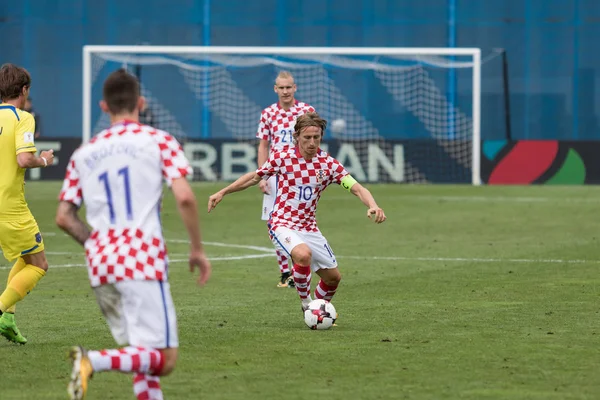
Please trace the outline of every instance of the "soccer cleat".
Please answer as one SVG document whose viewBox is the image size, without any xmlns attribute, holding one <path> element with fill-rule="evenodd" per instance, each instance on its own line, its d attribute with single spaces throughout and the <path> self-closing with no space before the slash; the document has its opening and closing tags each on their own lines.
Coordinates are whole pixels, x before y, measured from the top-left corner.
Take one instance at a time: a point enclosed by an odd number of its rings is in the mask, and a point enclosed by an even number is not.
<svg viewBox="0 0 600 400">
<path fill-rule="evenodd" d="M 90 362 L 87 356 L 87 352 L 82 346 L 73 346 L 69 352 L 69 356 L 73 363 L 71 378 L 67 389 L 70 400 L 81 400 L 85 399 L 88 386 L 88 382 L 91 378 L 93 374 L 93 370 Z"/>
<path fill-rule="evenodd" d="M 336 316 L 334 321 L 332 325 L 332 327 L 336 327 L 337 326 L 337 322 L 336 324 L 338 317 L 339 319 L 339 313 L 336 312 Z"/>
<path fill-rule="evenodd" d="M 290 275 L 287 279 L 287 281 L 288 287 L 293 288 L 295 288 L 295 284 L 294 279 L 292 274 L 290 274 Z"/>
<path fill-rule="evenodd" d="M 277 287 L 284 288 L 288 287 L 292 288 L 296 287 L 295 286 L 292 274 L 289 272 L 285 272 L 281 274 L 280 282 L 278 282 Z"/>
<path fill-rule="evenodd" d="M 27 343 L 27 339 L 22 335 L 16 325 L 13 313 L 4 312 L 0 318 L 0 335 L 4 336 L 8 340 L 14 343 L 23 345 Z"/>
</svg>

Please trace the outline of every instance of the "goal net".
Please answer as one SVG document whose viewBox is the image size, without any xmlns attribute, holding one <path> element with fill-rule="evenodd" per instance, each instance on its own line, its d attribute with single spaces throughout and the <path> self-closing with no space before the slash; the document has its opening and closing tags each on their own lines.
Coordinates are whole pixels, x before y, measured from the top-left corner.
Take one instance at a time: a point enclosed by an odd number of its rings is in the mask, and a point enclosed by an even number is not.
<svg viewBox="0 0 600 400">
<path fill-rule="evenodd" d="M 481 58 L 479 49 L 465 48 L 348 48 L 111 46 L 85 46 L 83 52 L 83 142 L 96 132 L 109 126 L 109 121 L 97 105 L 102 95 L 102 84 L 108 74 L 123 66 L 139 77 L 143 94 L 149 104 L 141 120 L 171 133 L 180 140 L 194 167 L 195 178 L 201 180 L 231 180 L 256 167 L 256 132 L 261 110 L 278 100 L 272 87 L 277 73 L 283 70 L 291 72 L 297 85 L 296 99 L 310 104 L 331 124 L 325 134 L 323 147 L 344 164 L 360 182 L 431 182 L 480 184 L 480 97 Z"/>
</svg>

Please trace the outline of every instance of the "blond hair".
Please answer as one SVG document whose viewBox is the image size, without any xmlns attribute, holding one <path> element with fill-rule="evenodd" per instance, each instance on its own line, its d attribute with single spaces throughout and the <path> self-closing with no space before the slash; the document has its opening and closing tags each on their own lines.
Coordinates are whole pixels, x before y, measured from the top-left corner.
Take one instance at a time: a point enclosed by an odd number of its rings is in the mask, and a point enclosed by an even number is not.
<svg viewBox="0 0 600 400">
<path fill-rule="evenodd" d="M 290 71 L 285 71 L 285 70 L 279 72 L 275 80 L 275 85 L 278 78 L 279 79 L 290 79 L 294 82 L 294 78 Z"/>
</svg>

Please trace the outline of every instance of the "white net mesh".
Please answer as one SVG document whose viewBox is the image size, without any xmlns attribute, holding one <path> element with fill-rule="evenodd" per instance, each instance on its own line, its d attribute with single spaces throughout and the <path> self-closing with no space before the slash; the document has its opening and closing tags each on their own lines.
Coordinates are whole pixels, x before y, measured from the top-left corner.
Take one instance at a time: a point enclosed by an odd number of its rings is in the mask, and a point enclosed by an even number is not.
<svg viewBox="0 0 600 400">
<path fill-rule="evenodd" d="M 292 56 L 221 54 L 202 54 L 199 49 L 199 54 L 128 54 L 104 52 L 92 53 L 92 105 L 100 101 L 102 82 L 109 73 L 123 66 L 139 76 L 149 108 L 141 119 L 176 136 L 183 144 L 198 142 L 211 144 L 217 153 L 211 173 L 198 173 L 198 179 L 225 179 L 232 176 L 222 170 L 222 143 L 236 141 L 256 148 L 255 135 L 261 110 L 278 100 L 272 89 L 276 74 L 283 69 L 291 72 L 298 87 L 296 98 L 310 104 L 328 121 L 341 120 L 343 129 L 329 129 L 324 140 L 332 155 L 340 160 L 358 180 L 388 182 L 471 182 L 473 122 L 472 115 L 472 73 L 473 61 L 471 57 L 410 55 L 406 56 L 350 56 L 296 55 Z M 94 108 L 92 115 L 93 133 L 109 126 L 108 118 Z M 210 157 L 205 152 L 197 155 L 200 159 Z M 243 166 L 237 173 L 245 172 Z"/>
</svg>

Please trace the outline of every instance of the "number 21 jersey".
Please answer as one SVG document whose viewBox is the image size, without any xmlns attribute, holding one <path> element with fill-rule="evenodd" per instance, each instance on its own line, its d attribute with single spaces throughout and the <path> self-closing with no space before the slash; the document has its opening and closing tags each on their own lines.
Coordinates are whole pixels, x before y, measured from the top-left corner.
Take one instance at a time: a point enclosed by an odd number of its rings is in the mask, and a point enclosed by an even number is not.
<svg viewBox="0 0 600 400">
<path fill-rule="evenodd" d="M 270 153 L 285 150 L 288 146 L 293 146 L 292 137 L 294 130 L 296 118 L 306 113 L 316 111 L 313 107 L 305 103 L 296 101 L 294 105 L 289 110 L 285 110 L 276 102 L 262 111 L 257 133 L 256 138 L 270 141 Z"/>
</svg>

